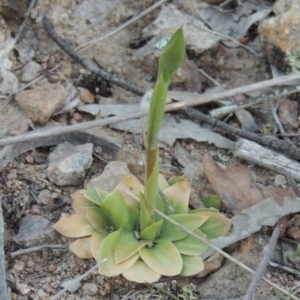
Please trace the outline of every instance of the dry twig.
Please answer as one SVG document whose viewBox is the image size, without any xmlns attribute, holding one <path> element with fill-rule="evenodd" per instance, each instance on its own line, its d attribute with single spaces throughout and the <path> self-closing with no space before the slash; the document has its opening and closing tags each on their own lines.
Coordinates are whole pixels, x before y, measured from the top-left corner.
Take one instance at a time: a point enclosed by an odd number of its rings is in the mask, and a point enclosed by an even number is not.
<svg viewBox="0 0 300 300">
<path fill-rule="evenodd" d="M 101 261 L 96 265 L 82 275 L 70 281 L 66 285 L 63 289 L 52 297 L 51 296 L 51 300 L 56 300 L 60 298 L 67 290 L 68 292 L 68 286 L 70 285 L 72 286 L 76 284 L 80 283 L 80 281 L 87 277 L 90 274 L 102 264 L 108 259 L 104 259 Z"/>
<path fill-rule="evenodd" d="M 97 120 L 73 125 L 64 127 L 58 127 L 41 131 L 34 131 L 28 134 L 0 139 L 0 146 L 18 143 L 38 139 L 44 138 L 56 135 L 60 135 L 71 132 L 83 130 L 99 126 L 105 126 L 114 123 L 142 117 L 148 115 L 148 110 L 141 110 L 143 111 L 134 112 L 130 114 L 122 116 L 109 117 L 104 119 Z M 254 91 L 264 89 L 278 85 L 282 85 L 288 82 L 300 79 L 300 73 L 294 73 L 296 74 L 289 75 L 274 79 L 268 80 L 253 84 L 232 89 L 214 94 L 203 95 L 199 95 L 199 97 L 193 100 L 178 102 L 166 105 L 165 112 L 174 111 L 188 107 L 194 106 L 207 103 L 237 95 L 238 94 L 248 93 Z M 210 122 L 212 118 L 207 117 Z M 213 125 L 215 125 L 215 120 L 213 120 Z M 269 146 L 271 146 L 272 142 Z"/>
<path fill-rule="evenodd" d="M 234 136 L 238 136 L 257 143 L 264 146 L 269 147 L 294 159 L 300 160 L 300 150 L 295 146 L 289 142 L 284 141 L 257 135 L 253 133 L 245 131 L 229 125 L 217 119 L 211 118 L 195 109 L 187 108 L 183 111 L 187 115 L 192 119 L 202 122 L 205 122 L 226 132 Z"/>
<path fill-rule="evenodd" d="M 12 257 L 20 255 L 27 254 L 29 253 L 42 251 L 50 249 L 67 249 L 67 246 L 63 245 L 57 245 L 45 244 L 47 245 L 36 246 L 38 247 L 33 247 L 25 249 L 20 249 L 16 251 L 10 253 L 10 254 Z"/>
<path fill-rule="evenodd" d="M 0 198 L 0 299 L 3 300 L 9 300 L 10 298 L 8 295 L 8 288 L 6 282 L 6 278 L 5 273 L 6 275 L 5 264 L 4 244 L 3 242 L 4 226 L 3 216 L 1 202 L 1 196 Z"/>
<path fill-rule="evenodd" d="M 277 241 L 283 229 L 286 225 L 286 222 L 282 219 L 280 220 L 279 220 L 274 230 L 270 239 L 269 244 L 265 252 L 255 273 L 255 275 L 251 283 L 243 300 L 251 300 L 255 293 L 260 280 L 262 277 L 269 262 L 277 243 Z"/>
<path fill-rule="evenodd" d="M 48 34 L 51 39 L 65 52 L 78 63 L 90 71 L 97 74 L 102 78 L 113 83 L 118 86 L 124 89 L 140 96 L 144 94 L 144 91 L 136 86 L 127 82 L 126 81 L 111 74 L 100 68 L 90 61 L 85 59 L 81 57 L 63 40 L 58 36 L 47 18 L 44 16 L 42 20 L 43 25 L 45 30 Z"/>
<path fill-rule="evenodd" d="M 86 43 L 81 45 L 75 49 L 76 51 L 85 49 L 98 42 L 103 40 L 108 37 L 113 35 L 122 30 L 131 24 L 135 22 L 147 14 L 152 11 L 156 8 L 160 6 L 165 2 L 168 0 L 161 0 L 155 3 L 151 6 L 138 15 L 129 20 L 110 32 L 104 35 Z"/>
<path fill-rule="evenodd" d="M 31 11 L 35 5 L 36 1 L 37 0 L 31 0 L 31 1 L 26 12 L 25 17 L 25 18 L 21 24 L 15 36 L 15 43 L 17 43 L 17 41 L 18 41 L 20 37 L 24 27 L 26 23 Z"/>
</svg>

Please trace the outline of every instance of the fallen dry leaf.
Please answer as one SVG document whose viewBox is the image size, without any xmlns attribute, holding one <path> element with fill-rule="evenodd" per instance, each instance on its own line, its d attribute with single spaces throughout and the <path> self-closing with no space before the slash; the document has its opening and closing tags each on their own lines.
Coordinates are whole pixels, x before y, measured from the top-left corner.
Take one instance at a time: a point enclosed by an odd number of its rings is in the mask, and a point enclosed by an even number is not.
<svg viewBox="0 0 300 300">
<path fill-rule="evenodd" d="M 283 202 L 285 197 L 296 198 L 297 196 L 293 190 L 293 189 L 289 187 L 287 188 L 277 187 L 273 187 L 269 186 L 271 187 L 267 187 L 261 191 L 264 196 L 264 198 L 269 198 L 273 197 L 273 199 L 277 202 L 275 203 L 282 204 Z"/>
<path fill-rule="evenodd" d="M 203 161 L 204 171 L 215 192 L 218 194 L 226 208 L 230 210 L 235 214 L 236 214 L 244 209 L 252 206 L 260 202 L 265 198 L 261 192 L 256 188 L 255 184 L 248 171 L 246 167 L 239 165 L 235 165 L 233 164 L 229 165 L 224 169 L 222 169 L 216 165 L 214 161 L 209 155 L 205 155 Z"/>
<path fill-rule="evenodd" d="M 297 113 L 297 103 L 288 99 L 285 99 L 280 105 L 278 111 L 279 118 L 283 125 L 287 125 L 285 126 L 290 127 L 286 129 L 297 129 L 299 125 L 298 126 Z"/>
<path fill-rule="evenodd" d="M 300 229 L 297 227 L 291 227 L 293 228 L 289 228 L 286 233 L 287 235 L 288 236 L 293 239 L 299 242 L 300 240 Z"/>
</svg>

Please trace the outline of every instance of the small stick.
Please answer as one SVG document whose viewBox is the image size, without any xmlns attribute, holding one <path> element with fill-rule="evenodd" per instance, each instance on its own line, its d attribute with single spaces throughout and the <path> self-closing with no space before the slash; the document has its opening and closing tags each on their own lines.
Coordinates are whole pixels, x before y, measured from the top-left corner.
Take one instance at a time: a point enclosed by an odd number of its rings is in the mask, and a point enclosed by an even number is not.
<svg viewBox="0 0 300 300">
<path fill-rule="evenodd" d="M 138 15 L 132 18 L 115 29 L 108 33 L 103 36 L 99 37 L 80 46 L 76 48 L 76 51 L 81 50 L 85 48 L 89 47 L 99 41 L 101 41 L 106 38 L 115 34 L 131 24 L 135 22 L 141 18 L 145 15 L 152 11 L 156 8 L 163 4 L 163 3 L 167 1 L 168 0 L 161 0 L 155 3 L 151 6 Z"/>
<path fill-rule="evenodd" d="M 60 135 L 71 132 L 83 130 L 99 126 L 104 126 L 118 122 L 142 117 L 148 115 L 148 110 L 141 110 L 143 111 L 134 112 L 130 114 L 126 115 L 112 117 L 68 126 L 64 127 L 58 127 L 41 131 L 34 131 L 34 132 L 19 136 L 0 139 L 0 146 L 18 143 L 51 136 L 56 135 Z M 253 84 L 232 89 L 214 94 L 202 95 L 195 99 L 191 100 L 178 102 L 166 105 L 165 112 L 174 111 L 185 108 L 185 107 L 194 106 L 222 99 L 242 93 L 246 93 L 270 87 L 277 85 L 281 85 L 291 81 L 300 79 L 300 73 L 293 74 L 274 79 L 268 80 Z M 212 125 L 215 125 L 215 120 L 213 120 Z M 271 141 L 269 146 L 273 147 Z M 206 116 L 206 117 L 211 121 L 212 119 Z"/>
<path fill-rule="evenodd" d="M 7 300 L 11 299 L 10 295 L 8 295 L 8 289 L 6 281 L 6 271 L 5 262 L 4 243 L 3 237 L 4 235 L 4 225 L 2 208 L 1 203 L 1 194 L 0 196 L 0 299 L 3 300 Z"/>
<path fill-rule="evenodd" d="M 235 43 L 241 47 L 247 50 L 253 54 L 257 57 L 259 57 L 258 53 L 255 52 L 255 51 L 241 43 L 237 40 L 231 37 L 220 33 L 204 27 L 201 27 L 202 30 L 206 31 L 215 35 L 217 35 L 231 41 Z M 208 26 L 211 27 L 209 23 L 202 17 L 196 5 L 196 1 L 194 0 L 194 7 L 202 21 Z"/>
<path fill-rule="evenodd" d="M 213 126 L 225 131 L 234 136 L 238 136 L 248 140 L 253 141 L 259 144 L 264 146 L 269 147 L 294 159 L 300 160 L 300 151 L 297 147 L 292 144 L 282 140 L 277 140 L 270 138 L 262 136 L 236 128 L 225 123 L 219 120 L 209 117 L 197 110 L 190 108 L 185 108 L 184 113 L 189 116 L 189 118 L 203 122 L 203 121 Z"/>
<path fill-rule="evenodd" d="M 16 251 L 10 253 L 10 254 L 12 257 L 16 256 L 30 253 L 34 252 L 38 252 L 50 249 L 66 249 L 68 248 L 64 245 L 54 244 L 56 245 L 47 244 L 46 245 L 36 246 L 38 247 L 33 247 L 25 249 L 20 249 Z"/>
<path fill-rule="evenodd" d="M 277 243 L 277 241 L 282 231 L 286 226 L 286 222 L 285 221 L 281 219 L 277 224 L 274 230 L 270 239 L 269 244 L 263 256 L 257 269 L 254 277 L 251 283 L 243 300 L 251 300 L 255 293 L 260 280 L 262 277 L 269 262 Z"/>
<path fill-rule="evenodd" d="M 107 16 L 112 12 L 121 1 L 122 0 L 117 0 L 110 9 L 109 9 L 100 16 L 93 22 L 89 25 L 83 29 L 83 30 L 76 34 L 76 37 L 78 37 L 82 35 L 93 28 L 94 26 L 98 24 Z M 78 48 L 74 50 L 78 50 L 79 46 Z"/>
<path fill-rule="evenodd" d="M 31 1 L 25 15 L 25 19 L 22 22 L 18 30 L 18 31 L 15 36 L 15 42 L 16 44 L 19 39 L 25 25 L 25 23 L 26 23 L 31 11 L 35 5 L 36 1 L 37 0 L 31 0 Z"/>
<path fill-rule="evenodd" d="M 81 283 L 79 282 L 85 278 L 102 264 L 108 259 L 106 258 L 105 258 L 96 265 L 82 275 L 68 282 L 69 284 L 74 285 L 76 283 Z M 51 300 L 55 300 L 59 299 L 59 297 L 63 295 L 68 289 L 68 288 L 66 285 L 63 289 L 52 297 L 51 296 Z"/>
<path fill-rule="evenodd" d="M 271 267 L 281 270 L 282 270 L 289 273 L 297 276 L 300 277 L 300 271 L 286 266 L 281 265 L 277 263 L 270 261 L 269 264 Z"/>
<path fill-rule="evenodd" d="M 48 19 L 44 16 L 42 20 L 43 25 L 45 30 L 51 39 L 66 53 L 78 63 L 90 71 L 97 74 L 102 78 L 113 83 L 118 86 L 124 89 L 133 93 L 141 96 L 144 94 L 144 90 L 134 85 L 129 83 L 122 79 L 117 77 L 118 76 L 113 75 L 106 71 L 100 68 L 90 61 L 85 59 L 77 54 L 66 42 L 59 37 L 51 25 Z"/>
</svg>

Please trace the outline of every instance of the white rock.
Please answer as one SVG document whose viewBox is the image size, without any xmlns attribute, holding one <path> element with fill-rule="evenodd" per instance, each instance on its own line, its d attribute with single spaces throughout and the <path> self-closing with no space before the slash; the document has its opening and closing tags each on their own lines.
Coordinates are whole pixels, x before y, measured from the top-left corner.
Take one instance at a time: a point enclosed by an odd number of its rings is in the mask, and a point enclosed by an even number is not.
<svg viewBox="0 0 300 300">
<path fill-rule="evenodd" d="M 14 265 L 13 268 L 14 270 L 21 271 L 24 269 L 25 265 L 26 264 L 22 261 L 18 260 L 16 260 Z"/>
<path fill-rule="evenodd" d="M 85 283 L 82 288 L 83 294 L 86 296 L 87 295 L 91 296 L 96 294 L 98 290 L 97 286 L 95 285 L 97 284 L 89 283 Z"/>
<path fill-rule="evenodd" d="M 85 175 L 85 170 L 91 166 L 92 162 L 92 158 L 93 144 L 89 143 L 82 145 L 74 146 L 69 143 L 64 143 L 57 146 L 53 152 L 49 156 L 49 166 L 47 170 L 47 174 L 48 178 L 58 186 L 73 185 L 77 185 L 82 183 L 84 179 Z"/>
<path fill-rule="evenodd" d="M 39 64 L 34 61 L 30 61 L 24 66 L 22 75 L 21 80 L 23 82 L 29 82 L 38 77 L 40 72 L 42 68 L 40 64 Z"/>
</svg>

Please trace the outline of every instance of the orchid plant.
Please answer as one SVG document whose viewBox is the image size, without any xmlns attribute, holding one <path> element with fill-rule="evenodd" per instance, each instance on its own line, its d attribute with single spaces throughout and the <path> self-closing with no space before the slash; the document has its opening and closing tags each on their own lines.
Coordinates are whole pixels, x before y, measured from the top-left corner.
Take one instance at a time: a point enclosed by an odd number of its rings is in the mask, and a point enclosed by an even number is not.
<svg viewBox="0 0 300 300">
<path fill-rule="evenodd" d="M 189 199 L 191 188 L 187 180 L 180 176 L 171 178 L 167 181 L 159 172 L 159 163 L 157 140 L 163 117 L 168 88 L 175 73 L 182 63 L 185 55 L 183 28 L 179 28 L 173 35 L 161 54 L 157 79 L 151 98 L 147 134 L 146 157 L 146 169 L 144 186 L 134 175 L 128 175 L 109 193 L 93 187 L 78 191 L 72 194 L 74 214 L 69 216 L 65 215 L 54 225 L 55 229 L 65 236 L 78 239 L 71 243 L 69 249 L 77 256 L 83 258 L 95 258 L 97 262 L 104 261 L 99 267 L 99 273 L 106 276 L 114 276 L 122 274 L 127 280 L 143 283 L 151 283 L 156 281 L 162 276 L 173 276 L 177 275 L 188 276 L 196 274 L 204 269 L 204 265 L 200 255 L 207 249 L 207 245 L 162 218 L 160 212 L 182 225 L 202 238 L 213 239 L 226 234 L 230 228 L 232 222 L 218 211 L 215 198 L 206 198 L 205 203 L 208 208 L 189 210 Z"/>
</svg>

